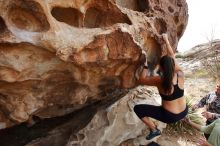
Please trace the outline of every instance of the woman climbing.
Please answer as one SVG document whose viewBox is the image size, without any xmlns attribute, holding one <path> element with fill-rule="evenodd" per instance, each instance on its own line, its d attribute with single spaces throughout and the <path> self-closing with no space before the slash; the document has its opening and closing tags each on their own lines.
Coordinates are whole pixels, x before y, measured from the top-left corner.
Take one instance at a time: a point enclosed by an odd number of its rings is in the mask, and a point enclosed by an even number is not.
<svg viewBox="0 0 220 146">
<path fill-rule="evenodd" d="M 138 117 L 149 127 L 150 131 L 149 135 L 145 139 L 149 140 L 161 134 L 160 130 L 156 128 L 158 127 L 148 118 L 150 117 L 156 119 L 165 123 L 173 123 L 178 121 L 182 119 L 186 116 L 188 112 L 188 108 L 186 105 L 186 101 L 184 95 L 184 76 L 183 72 L 175 59 L 175 55 L 172 49 L 167 36 L 168 35 L 164 34 L 162 36 L 165 42 L 166 42 L 167 54 L 160 59 L 159 65 L 159 69 L 160 75 L 158 76 L 146 76 L 147 71 L 145 67 L 140 74 L 139 79 L 137 79 L 138 84 L 143 85 L 156 86 L 162 99 L 162 104 L 161 106 L 157 106 L 145 104 L 141 104 L 134 106 L 134 110 Z"/>
</svg>

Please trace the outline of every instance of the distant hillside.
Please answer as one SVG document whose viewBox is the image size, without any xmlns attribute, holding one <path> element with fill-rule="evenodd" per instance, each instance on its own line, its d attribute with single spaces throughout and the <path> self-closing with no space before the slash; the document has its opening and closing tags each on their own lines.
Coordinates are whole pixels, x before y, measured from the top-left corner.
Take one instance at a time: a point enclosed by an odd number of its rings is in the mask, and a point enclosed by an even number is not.
<svg viewBox="0 0 220 146">
<path fill-rule="evenodd" d="M 214 40 L 214 41 L 207 43 L 201 44 L 194 47 L 190 50 L 184 53 L 182 56 L 183 62 L 182 60 L 182 65 L 186 72 L 190 67 L 190 70 L 200 70 L 200 75 L 202 71 L 203 72 L 202 74 L 206 73 L 208 76 L 212 77 L 216 80 L 220 80 L 220 40 Z"/>
<path fill-rule="evenodd" d="M 220 41 L 219 39 L 208 43 L 200 44 L 194 47 L 188 51 L 187 51 L 184 53 L 183 54 L 184 58 L 199 59 L 199 60 L 203 59 L 207 59 L 207 57 L 210 58 L 208 57 L 219 56 L 220 58 Z"/>
</svg>

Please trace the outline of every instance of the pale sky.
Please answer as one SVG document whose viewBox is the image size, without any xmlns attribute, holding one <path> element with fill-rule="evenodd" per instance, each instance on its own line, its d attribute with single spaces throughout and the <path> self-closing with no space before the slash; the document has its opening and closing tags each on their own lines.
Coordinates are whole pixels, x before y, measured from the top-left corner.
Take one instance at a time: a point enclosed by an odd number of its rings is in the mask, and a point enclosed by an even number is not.
<svg viewBox="0 0 220 146">
<path fill-rule="evenodd" d="M 220 39 L 220 0 L 186 0 L 188 5 L 188 13 L 189 15 L 188 24 L 184 33 L 178 44 L 178 50 L 179 52 L 183 52 L 190 49 L 196 45 L 203 43 L 205 43 L 212 39 Z"/>
</svg>

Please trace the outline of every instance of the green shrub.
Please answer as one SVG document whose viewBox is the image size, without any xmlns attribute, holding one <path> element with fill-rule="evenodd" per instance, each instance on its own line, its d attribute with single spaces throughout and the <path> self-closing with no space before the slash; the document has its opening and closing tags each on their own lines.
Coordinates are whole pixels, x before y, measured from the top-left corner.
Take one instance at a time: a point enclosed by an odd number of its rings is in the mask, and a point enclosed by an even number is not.
<svg viewBox="0 0 220 146">
<path fill-rule="evenodd" d="M 193 70 L 191 73 L 185 73 L 185 76 L 186 80 L 188 78 L 210 78 L 210 74 L 208 73 L 206 69 L 202 68 L 200 69 Z"/>
<path fill-rule="evenodd" d="M 210 77 L 210 76 L 207 71 L 206 69 L 200 69 L 193 72 L 194 77 L 198 78 L 209 77 Z"/>
<path fill-rule="evenodd" d="M 174 56 L 177 58 L 184 58 L 182 54 L 179 53 Z"/>
</svg>

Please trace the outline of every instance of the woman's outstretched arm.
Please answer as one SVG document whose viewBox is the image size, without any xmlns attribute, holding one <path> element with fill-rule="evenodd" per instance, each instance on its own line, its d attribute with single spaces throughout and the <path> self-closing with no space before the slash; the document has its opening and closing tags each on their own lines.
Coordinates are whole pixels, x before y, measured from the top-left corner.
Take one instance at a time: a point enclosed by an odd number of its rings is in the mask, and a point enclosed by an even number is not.
<svg viewBox="0 0 220 146">
<path fill-rule="evenodd" d="M 194 128 L 198 130 L 199 131 L 200 131 L 202 126 L 193 122 L 187 117 L 186 117 L 182 120 L 185 122 L 190 125 Z"/>
<path fill-rule="evenodd" d="M 168 55 L 174 58 L 175 58 L 175 53 L 174 53 L 169 41 L 168 38 L 167 34 L 163 34 L 162 36 L 166 44 L 167 50 Z"/>
<path fill-rule="evenodd" d="M 157 86 L 157 88 L 159 84 L 160 85 L 161 80 L 160 76 L 149 76 L 148 73 L 148 69 L 144 69 L 140 72 L 139 77 L 137 80 L 138 84 L 143 85 L 153 86 Z"/>
<path fill-rule="evenodd" d="M 177 61 L 176 60 L 174 51 L 173 53 L 173 48 L 172 48 L 168 39 L 168 38 L 167 34 L 163 34 L 162 36 L 166 44 L 167 52 L 167 54 L 173 58 L 175 62 L 175 69 L 178 70 L 182 70 L 179 65 Z"/>
</svg>

